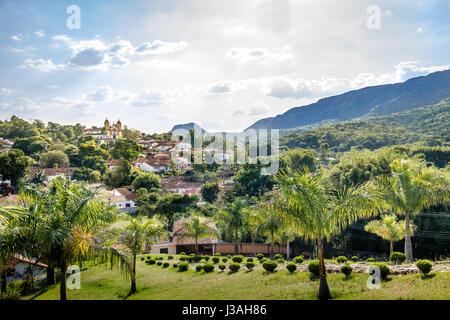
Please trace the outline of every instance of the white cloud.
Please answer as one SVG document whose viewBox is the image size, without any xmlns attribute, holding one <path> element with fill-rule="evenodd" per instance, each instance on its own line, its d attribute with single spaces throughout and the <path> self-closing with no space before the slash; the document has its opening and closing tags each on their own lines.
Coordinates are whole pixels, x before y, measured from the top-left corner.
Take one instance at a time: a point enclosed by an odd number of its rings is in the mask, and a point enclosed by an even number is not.
<svg viewBox="0 0 450 320">
<path fill-rule="evenodd" d="M 250 62 L 255 61 L 259 62 L 276 63 L 284 61 L 290 59 L 294 56 L 288 46 L 281 51 L 277 52 L 273 52 L 266 48 L 233 48 L 228 51 L 225 58 L 236 60 L 242 62 Z"/>
<path fill-rule="evenodd" d="M 41 58 L 39 59 L 26 59 L 23 65 L 19 67 L 24 68 L 36 69 L 44 72 L 48 72 L 54 70 L 63 70 L 66 66 L 62 64 L 54 64 L 50 59 L 46 60 Z"/>
<path fill-rule="evenodd" d="M 45 31 L 41 30 L 39 30 L 34 33 L 38 38 L 41 38 L 45 36 Z"/>
<path fill-rule="evenodd" d="M 170 53 L 182 50 L 187 46 L 187 42 L 183 41 L 177 42 L 165 42 L 158 40 L 151 42 L 146 42 L 141 45 L 135 49 L 135 53 L 143 55 L 154 55 Z"/>
<path fill-rule="evenodd" d="M 136 107 L 142 107 L 163 106 L 167 106 L 179 101 L 184 94 L 184 92 L 180 90 L 172 90 L 150 89 L 143 89 L 134 99 L 131 104 Z"/>
<path fill-rule="evenodd" d="M 15 41 L 21 41 L 22 39 L 22 34 L 19 33 L 19 34 L 11 36 L 11 39 Z"/>
<path fill-rule="evenodd" d="M 423 32 L 423 28 L 421 27 L 419 27 L 415 30 L 419 33 L 422 33 Z"/>
<path fill-rule="evenodd" d="M 10 95 L 12 94 L 12 90 L 7 88 L 0 88 L 0 95 Z"/>
<path fill-rule="evenodd" d="M 270 109 L 267 105 L 261 102 L 256 102 L 245 108 L 241 108 L 234 111 L 232 115 L 235 116 L 240 116 L 244 115 L 249 116 L 261 116 L 267 113 Z"/>
</svg>

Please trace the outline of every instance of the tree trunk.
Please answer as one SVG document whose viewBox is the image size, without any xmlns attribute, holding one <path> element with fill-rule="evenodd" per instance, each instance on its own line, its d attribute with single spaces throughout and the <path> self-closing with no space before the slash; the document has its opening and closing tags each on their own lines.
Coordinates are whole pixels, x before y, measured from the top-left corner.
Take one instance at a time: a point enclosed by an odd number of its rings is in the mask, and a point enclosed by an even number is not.
<svg viewBox="0 0 450 320">
<path fill-rule="evenodd" d="M 393 252 L 393 242 L 394 241 L 390 240 L 390 254 L 394 253 Z"/>
<path fill-rule="evenodd" d="M 323 239 L 320 239 L 319 242 L 318 252 L 319 262 L 319 275 L 320 279 L 319 290 L 319 300 L 326 300 L 331 299 L 331 295 L 329 289 L 326 277 L 326 270 L 324 261 L 324 257 L 323 252 L 324 254 L 323 243 Z"/>
<path fill-rule="evenodd" d="M 61 265 L 60 267 L 61 271 L 60 278 L 60 299 L 61 301 L 65 301 L 67 300 L 66 289 L 67 270 L 67 268 L 66 262 L 63 258 L 63 261 L 61 261 Z"/>
<path fill-rule="evenodd" d="M 136 283 L 136 254 L 134 254 L 133 257 L 132 267 L 131 284 L 130 294 L 135 294 L 137 290 Z"/>
<path fill-rule="evenodd" d="M 235 240 L 234 249 L 234 253 L 237 255 L 239 252 L 238 237 L 237 231 L 235 234 Z"/>
<path fill-rule="evenodd" d="M 1 274 L 1 290 L 0 292 L 2 293 L 6 293 L 7 289 L 6 271 L 3 271 Z"/>
<path fill-rule="evenodd" d="M 287 258 L 289 261 L 290 255 L 290 243 L 288 240 L 287 245 Z"/>
<path fill-rule="evenodd" d="M 196 237 L 195 242 L 194 248 L 194 252 L 197 256 L 198 250 L 198 240 Z"/>
<path fill-rule="evenodd" d="M 48 286 L 55 284 L 55 271 L 53 267 L 49 266 L 48 265 L 46 272 L 46 282 Z"/>
<path fill-rule="evenodd" d="M 412 263 L 413 261 L 412 243 L 411 240 L 411 232 L 409 214 L 411 213 L 407 212 L 405 215 L 405 229 L 406 233 L 405 240 L 405 250 L 406 262 Z"/>
</svg>

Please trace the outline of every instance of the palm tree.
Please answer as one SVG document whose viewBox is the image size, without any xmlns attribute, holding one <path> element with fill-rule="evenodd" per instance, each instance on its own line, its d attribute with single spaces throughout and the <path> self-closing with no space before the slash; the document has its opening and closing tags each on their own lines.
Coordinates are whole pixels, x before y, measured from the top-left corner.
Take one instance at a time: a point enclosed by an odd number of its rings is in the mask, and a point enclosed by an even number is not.
<svg viewBox="0 0 450 320">
<path fill-rule="evenodd" d="M 391 164 L 392 174 L 389 176 L 384 176 L 378 177 L 375 181 L 377 188 L 384 199 L 395 213 L 405 215 L 405 254 L 407 262 L 413 262 L 412 242 L 411 241 L 412 231 L 410 217 L 421 212 L 426 208 L 434 205 L 447 202 L 449 198 L 450 191 L 448 173 L 439 170 L 434 167 L 428 167 L 420 161 L 408 160 L 396 160 Z"/>
<path fill-rule="evenodd" d="M 290 171 L 277 173 L 276 179 L 280 185 L 280 200 L 271 204 L 276 208 L 277 212 L 285 218 L 287 224 L 297 229 L 299 235 L 310 241 L 317 241 L 318 245 L 319 273 L 320 281 L 318 298 L 324 301 L 331 298 L 326 278 L 326 272 L 324 260 L 324 241 L 339 233 L 350 224 L 361 218 L 367 218 L 379 212 L 382 202 L 377 201 L 376 193 L 372 191 L 370 184 L 365 184 L 357 188 L 352 187 L 341 190 L 334 190 L 321 172 L 310 173 L 306 166 L 303 173 Z"/>
<path fill-rule="evenodd" d="M 215 228 L 211 226 L 212 222 L 203 217 L 199 216 L 198 214 L 194 214 L 181 223 L 181 228 L 177 236 L 180 240 L 188 238 L 190 239 L 194 239 L 194 251 L 196 255 L 198 252 L 198 241 L 200 238 L 204 238 L 212 236 L 218 236 L 218 232 Z"/>
<path fill-rule="evenodd" d="M 245 210 L 246 218 L 246 223 L 244 227 L 244 230 L 250 237 L 252 245 L 252 250 L 254 255 L 256 256 L 256 251 L 255 253 L 254 245 L 258 237 L 261 233 L 261 229 L 262 223 L 261 216 L 259 212 L 259 210 L 255 210 L 254 208 L 247 208 L 243 210 Z"/>
<path fill-rule="evenodd" d="M 289 246 L 290 242 L 294 240 L 296 238 L 296 234 L 287 226 L 283 226 L 285 227 L 281 229 L 275 234 L 275 239 L 280 245 L 288 247 L 287 248 L 287 259 L 289 259 L 290 255 L 290 250 Z"/>
<path fill-rule="evenodd" d="M 131 218 L 129 224 L 124 229 L 119 231 L 119 235 L 118 242 L 126 247 L 131 254 L 131 268 L 130 273 L 131 283 L 130 294 L 134 294 L 137 290 L 136 281 L 136 256 L 142 252 L 144 246 L 148 247 L 155 242 L 166 233 L 158 222 L 153 219 L 143 219 L 142 217 Z"/>
<path fill-rule="evenodd" d="M 269 239 L 267 239 L 271 246 L 270 255 L 271 260 L 274 255 L 274 246 L 276 239 L 276 234 L 284 225 L 284 223 L 281 216 L 275 211 L 273 207 L 269 205 L 265 208 L 268 210 L 260 210 L 261 219 L 262 223 L 260 227 L 263 234 Z"/>
<path fill-rule="evenodd" d="M 234 253 L 237 254 L 239 253 L 239 246 L 238 242 L 240 233 L 244 230 L 246 224 L 247 218 L 246 204 L 241 198 L 237 198 L 231 205 L 225 208 L 219 213 L 218 218 L 220 222 L 224 228 L 226 234 L 232 236 L 234 243 Z"/>
<path fill-rule="evenodd" d="M 363 229 L 367 232 L 373 233 L 390 242 L 390 253 L 394 252 L 393 251 L 393 243 L 402 240 L 405 236 L 405 220 L 398 222 L 395 214 L 387 214 L 382 216 L 381 220 L 373 220 L 368 223 Z"/>
</svg>

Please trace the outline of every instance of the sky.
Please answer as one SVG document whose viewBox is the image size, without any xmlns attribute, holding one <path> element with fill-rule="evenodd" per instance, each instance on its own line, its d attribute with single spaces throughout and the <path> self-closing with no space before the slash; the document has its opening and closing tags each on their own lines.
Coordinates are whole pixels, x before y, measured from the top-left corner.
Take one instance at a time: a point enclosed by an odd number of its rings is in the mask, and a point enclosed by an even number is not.
<svg viewBox="0 0 450 320">
<path fill-rule="evenodd" d="M 196 122 L 209 131 L 242 131 L 259 119 L 283 113 L 293 107 L 310 104 L 321 98 L 368 86 L 400 82 L 416 76 L 450 68 L 450 0 L 398 0 L 394 1 L 338 0 L 182 0 L 128 0 L 64 1 L 0 0 L 0 119 L 9 119 L 13 114 L 27 120 L 37 119 L 67 124 L 102 125 L 105 118 L 115 122 L 119 118 L 124 125 L 148 133 L 169 131 L 175 124 Z M 79 28 L 76 28 L 76 11 L 67 10 L 72 4 L 79 8 Z"/>
</svg>

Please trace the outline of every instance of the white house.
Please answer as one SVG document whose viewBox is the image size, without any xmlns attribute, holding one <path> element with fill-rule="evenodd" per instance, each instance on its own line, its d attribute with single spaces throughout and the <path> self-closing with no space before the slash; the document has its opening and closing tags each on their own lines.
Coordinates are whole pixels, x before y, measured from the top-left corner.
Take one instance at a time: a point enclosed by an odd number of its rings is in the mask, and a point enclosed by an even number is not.
<svg viewBox="0 0 450 320">
<path fill-rule="evenodd" d="M 8 151 L 11 150 L 14 143 L 13 141 L 8 139 L 0 138 L 0 146 L 4 147 L 2 148 Z"/>
<path fill-rule="evenodd" d="M 140 158 L 132 162 L 133 167 L 140 168 L 140 169 L 145 172 L 153 172 L 157 173 L 165 171 L 169 171 L 168 172 L 172 171 L 170 164 L 170 159 L 166 159 L 146 158 Z"/>
<path fill-rule="evenodd" d="M 14 275 L 7 277 L 7 282 L 15 281 L 23 279 L 27 277 L 31 267 L 33 267 L 33 277 L 41 275 L 45 273 L 47 268 L 47 265 L 37 262 L 33 259 L 29 259 L 21 255 L 15 254 L 13 259 L 7 264 L 14 267 L 15 271 Z"/>
</svg>

